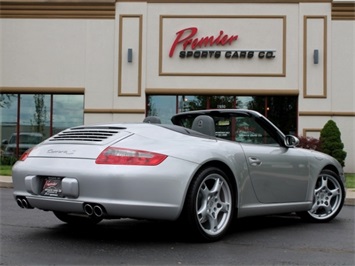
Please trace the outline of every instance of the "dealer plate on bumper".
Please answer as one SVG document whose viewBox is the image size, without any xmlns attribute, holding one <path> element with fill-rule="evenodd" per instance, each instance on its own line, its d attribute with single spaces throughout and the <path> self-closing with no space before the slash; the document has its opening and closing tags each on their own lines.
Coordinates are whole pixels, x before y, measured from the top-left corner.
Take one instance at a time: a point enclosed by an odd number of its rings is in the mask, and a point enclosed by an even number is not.
<svg viewBox="0 0 355 266">
<path fill-rule="evenodd" d="M 25 176 L 25 184 L 27 192 L 34 195 L 38 195 L 48 197 L 65 198 L 63 197 L 75 198 L 79 198 L 79 183 L 77 179 L 72 177 L 45 176 Z"/>
<path fill-rule="evenodd" d="M 41 191 L 40 195 L 44 196 L 57 197 L 63 197 L 62 184 L 62 178 L 58 177 L 45 177 L 43 181 L 42 191 Z"/>
</svg>

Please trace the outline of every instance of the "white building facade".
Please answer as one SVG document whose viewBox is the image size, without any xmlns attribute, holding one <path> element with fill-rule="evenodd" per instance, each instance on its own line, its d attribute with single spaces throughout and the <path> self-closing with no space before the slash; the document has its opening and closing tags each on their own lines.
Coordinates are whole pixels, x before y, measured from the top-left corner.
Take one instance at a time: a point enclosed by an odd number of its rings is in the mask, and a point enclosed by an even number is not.
<svg viewBox="0 0 355 266">
<path fill-rule="evenodd" d="M 44 124 L 44 135 L 48 136 L 66 127 L 75 125 L 134 121 L 142 121 L 147 114 L 159 115 L 164 122 L 170 122 L 168 117 L 178 112 L 195 108 L 250 108 L 255 107 L 283 129 L 287 133 L 318 138 L 321 130 L 328 120 L 333 119 L 339 128 L 346 153 L 345 171 L 355 173 L 355 145 L 354 141 L 355 123 L 355 1 L 307 0 L 261 0 L 257 1 L 227 0 L 188 1 L 182 0 L 142 0 L 42 1 L 38 0 L 26 1 L 9 0 L 0 2 L 0 78 L 2 139 L 15 130 L 20 131 L 34 130 L 35 125 Z M 34 115 L 41 113 L 43 118 Z"/>
</svg>

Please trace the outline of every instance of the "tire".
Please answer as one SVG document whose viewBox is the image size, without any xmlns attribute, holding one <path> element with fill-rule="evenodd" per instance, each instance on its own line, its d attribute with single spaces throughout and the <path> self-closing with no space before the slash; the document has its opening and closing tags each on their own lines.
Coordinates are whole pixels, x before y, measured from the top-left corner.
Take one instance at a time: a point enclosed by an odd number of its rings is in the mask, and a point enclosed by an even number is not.
<svg viewBox="0 0 355 266">
<path fill-rule="evenodd" d="M 184 218 L 194 238 L 206 242 L 216 241 L 222 238 L 227 231 L 232 221 L 235 207 L 235 199 L 234 190 L 229 179 L 224 172 L 217 168 L 213 167 L 209 167 L 201 171 L 196 175 L 191 184 L 188 191 L 185 203 L 184 214 Z"/>
<path fill-rule="evenodd" d="M 63 222 L 67 223 L 71 225 L 81 225 L 85 226 L 90 225 L 95 225 L 101 221 L 102 221 L 102 218 L 100 217 L 91 216 L 75 214 L 70 214 L 62 212 L 57 212 L 55 211 L 53 212 L 56 217 Z"/>
<path fill-rule="evenodd" d="M 298 213 L 300 217 L 308 221 L 315 222 L 322 222 L 320 223 L 328 222 L 335 218 L 341 210 L 344 203 L 345 195 L 345 190 L 343 182 L 340 180 L 339 176 L 332 171 L 328 170 L 323 170 L 319 175 L 316 182 L 314 189 L 314 196 L 312 208 L 308 211 Z"/>
</svg>

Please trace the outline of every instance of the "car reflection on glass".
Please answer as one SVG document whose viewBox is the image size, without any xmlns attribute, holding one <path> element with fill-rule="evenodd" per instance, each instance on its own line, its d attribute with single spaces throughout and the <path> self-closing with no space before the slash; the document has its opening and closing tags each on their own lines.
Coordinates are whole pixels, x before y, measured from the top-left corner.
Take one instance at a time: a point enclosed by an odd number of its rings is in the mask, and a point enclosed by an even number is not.
<svg viewBox="0 0 355 266">
<path fill-rule="evenodd" d="M 41 133 L 31 132 L 23 132 L 21 133 L 20 134 L 19 149 L 18 154 L 16 154 L 17 144 L 17 134 L 15 133 L 12 134 L 9 140 L 6 140 L 6 139 L 2 141 L 2 145 L 5 146 L 5 150 L 3 154 L 4 157 L 15 157 L 20 156 L 27 150 L 38 144 L 42 141 L 43 141 L 43 136 Z"/>
</svg>

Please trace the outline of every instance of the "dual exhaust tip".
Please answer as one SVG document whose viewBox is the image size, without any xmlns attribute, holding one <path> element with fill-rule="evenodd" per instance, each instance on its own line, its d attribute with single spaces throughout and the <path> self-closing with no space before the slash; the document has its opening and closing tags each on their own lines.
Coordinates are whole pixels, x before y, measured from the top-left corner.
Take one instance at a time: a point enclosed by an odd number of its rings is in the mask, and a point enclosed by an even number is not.
<svg viewBox="0 0 355 266">
<path fill-rule="evenodd" d="M 105 212 L 103 207 L 101 205 L 97 204 L 85 203 L 84 206 L 84 210 L 87 215 L 90 216 L 102 217 L 103 216 Z M 33 208 L 25 197 L 18 197 L 17 196 L 16 201 L 19 207 L 27 209 L 33 209 Z"/>
<path fill-rule="evenodd" d="M 16 201 L 19 207 L 29 209 L 33 209 L 33 208 L 25 197 L 17 197 Z"/>
<path fill-rule="evenodd" d="M 103 207 L 101 205 L 97 204 L 85 203 L 84 206 L 84 210 L 87 215 L 90 216 L 102 217 L 103 216 L 105 212 Z"/>
</svg>

